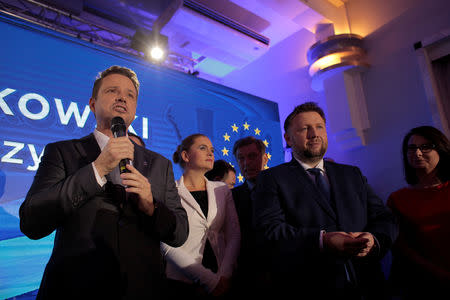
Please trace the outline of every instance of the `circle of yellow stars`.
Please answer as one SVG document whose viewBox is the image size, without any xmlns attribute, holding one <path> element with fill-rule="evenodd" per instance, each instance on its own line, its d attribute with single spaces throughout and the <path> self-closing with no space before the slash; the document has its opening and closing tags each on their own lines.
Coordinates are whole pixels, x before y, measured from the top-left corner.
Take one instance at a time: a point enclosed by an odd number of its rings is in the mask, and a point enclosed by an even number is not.
<svg viewBox="0 0 450 300">
<path fill-rule="evenodd" d="M 225 145 L 224 147 L 225 148 L 221 149 L 222 155 L 223 156 L 230 156 L 229 151 L 230 153 L 230 149 L 228 149 Z M 242 126 L 244 131 L 251 131 L 250 129 L 251 125 L 246 121 Z M 230 138 L 232 137 L 226 131 L 223 136 L 225 142 L 231 142 Z M 233 125 L 231 125 L 232 132 L 231 133 L 235 132 L 238 133 L 239 127 L 236 123 L 233 123 Z M 254 128 L 256 129 L 253 129 L 255 136 L 260 136 L 262 131 L 258 128 Z M 240 172 L 237 177 L 239 182 L 242 183 L 244 180 L 244 178 Z M 263 141 L 264 145 L 265 143 L 266 149 L 269 145 L 269 142 L 265 139 Z M 268 160 L 271 160 L 272 155 L 268 152 L 266 152 L 267 156 L 268 156 Z M 266 169 L 269 168 L 267 164 L 263 167 Z M 230 164 L 234 167 L 231 163 Z"/>
</svg>

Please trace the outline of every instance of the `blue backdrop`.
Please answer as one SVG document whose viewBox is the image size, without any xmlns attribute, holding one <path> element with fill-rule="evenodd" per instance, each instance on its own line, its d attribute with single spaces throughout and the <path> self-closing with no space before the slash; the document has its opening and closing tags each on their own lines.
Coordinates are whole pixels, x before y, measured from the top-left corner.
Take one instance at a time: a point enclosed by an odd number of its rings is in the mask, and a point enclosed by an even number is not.
<svg viewBox="0 0 450 300">
<path fill-rule="evenodd" d="M 211 139 L 216 151 L 216 159 L 224 159 L 232 163 L 240 176 L 237 164 L 232 154 L 233 143 L 240 137 L 252 135 L 262 139 L 266 144 L 270 159 L 267 167 L 282 163 L 284 159 L 277 103 L 266 100 L 176 71 L 155 66 L 140 59 L 107 49 L 4 15 L 0 13 L 0 30 L 3 40 L 0 52 L 0 257 L 0 299 L 8 298 L 23 294 L 37 289 L 53 244 L 53 234 L 38 241 L 30 240 L 20 232 L 18 210 L 29 188 L 46 144 L 58 140 L 82 137 L 92 132 L 95 127 L 95 119 L 88 106 L 93 82 L 98 72 L 112 65 L 128 66 L 137 72 L 141 85 L 136 118 L 132 125 L 132 130 L 143 138 L 148 148 L 160 153 L 170 159 L 181 139 L 192 133 L 204 133 Z M 176 164 L 174 170 L 176 179 L 181 176 L 181 171 Z"/>
</svg>

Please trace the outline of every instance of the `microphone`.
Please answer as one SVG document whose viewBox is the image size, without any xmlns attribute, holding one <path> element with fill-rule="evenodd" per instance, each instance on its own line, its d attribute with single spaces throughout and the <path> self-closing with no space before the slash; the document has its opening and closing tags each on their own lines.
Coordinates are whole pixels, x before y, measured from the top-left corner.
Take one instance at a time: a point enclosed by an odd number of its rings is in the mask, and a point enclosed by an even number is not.
<svg viewBox="0 0 450 300">
<path fill-rule="evenodd" d="M 111 129 L 112 133 L 115 138 L 120 137 L 126 136 L 126 126 L 124 121 L 122 117 L 118 116 L 117 116 L 112 119 L 111 124 Z M 127 164 L 130 164 L 130 159 L 126 158 L 122 159 L 119 163 L 119 168 L 120 174 L 124 173 L 128 173 L 130 172 L 126 167 Z"/>
</svg>

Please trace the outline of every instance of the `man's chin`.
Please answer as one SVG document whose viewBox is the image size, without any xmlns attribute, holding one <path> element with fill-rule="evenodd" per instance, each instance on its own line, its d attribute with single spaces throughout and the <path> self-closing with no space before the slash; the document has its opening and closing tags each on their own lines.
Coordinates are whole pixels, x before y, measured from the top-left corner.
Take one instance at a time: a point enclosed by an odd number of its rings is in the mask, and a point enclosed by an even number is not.
<svg viewBox="0 0 450 300">
<path fill-rule="evenodd" d="M 313 151 L 305 151 L 304 156 L 310 159 L 320 159 L 324 157 L 326 150 L 325 152 L 322 148 L 321 150 Z"/>
</svg>

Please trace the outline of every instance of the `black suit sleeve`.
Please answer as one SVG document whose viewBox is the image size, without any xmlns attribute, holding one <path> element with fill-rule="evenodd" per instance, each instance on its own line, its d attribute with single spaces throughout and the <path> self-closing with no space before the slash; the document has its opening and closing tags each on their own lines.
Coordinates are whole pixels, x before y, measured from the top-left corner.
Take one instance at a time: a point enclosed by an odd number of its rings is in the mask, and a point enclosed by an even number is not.
<svg viewBox="0 0 450 300">
<path fill-rule="evenodd" d="M 256 234 L 259 244 L 265 244 L 269 252 L 283 253 L 279 255 L 287 260 L 290 256 L 295 261 L 309 260 L 309 255 L 315 255 L 319 252 L 319 236 L 321 227 L 317 224 L 301 225 L 301 222 L 296 222 L 293 217 L 288 216 L 289 210 L 286 206 L 289 203 L 293 203 L 298 200 L 294 194 L 291 196 L 284 192 L 290 188 L 288 183 L 279 178 L 285 178 L 284 172 L 279 169 L 268 169 L 259 173 L 254 193 L 252 193 L 252 198 L 254 221 L 253 225 L 256 229 Z M 300 210 L 299 214 L 309 214 Z"/>
<path fill-rule="evenodd" d="M 157 234 L 161 241 L 173 247 L 181 246 L 186 241 L 189 231 L 187 215 L 185 209 L 182 207 L 180 198 L 175 184 L 172 165 L 170 161 L 164 158 L 160 157 L 154 160 L 153 172 L 158 173 L 157 177 L 150 175 L 149 181 L 152 185 L 152 191 L 156 208 L 153 216 L 145 219 L 147 224 L 146 228 L 148 228 Z"/>
<path fill-rule="evenodd" d="M 398 227 L 392 212 L 375 193 L 367 181 L 366 177 L 362 175 L 361 171 L 355 167 L 356 172 L 361 181 L 361 186 L 363 187 L 363 191 L 366 195 L 367 199 L 367 225 L 364 231 L 369 232 L 375 236 L 380 247 L 378 252 L 376 252 L 378 257 L 383 257 L 391 247 L 393 242 L 398 237 Z"/>
<path fill-rule="evenodd" d="M 98 185 L 91 163 L 84 161 L 78 161 L 74 155 L 76 150 L 65 151 L 61 150 L 68 147 L 73 147 L 73 144 L 53 143 L 47 145 L 30 189 L 26 197 L 19 210 L 21 231 L 27 236 L 32 239 L 39 239 L 45 237 L 51 233 L 64 222 L 67 217 L 73 214 L 87 201 L 94 195 L 103 189 Z M 73 164 L 69 167 L 69 162 Z"/>
</svg>

